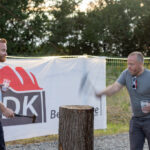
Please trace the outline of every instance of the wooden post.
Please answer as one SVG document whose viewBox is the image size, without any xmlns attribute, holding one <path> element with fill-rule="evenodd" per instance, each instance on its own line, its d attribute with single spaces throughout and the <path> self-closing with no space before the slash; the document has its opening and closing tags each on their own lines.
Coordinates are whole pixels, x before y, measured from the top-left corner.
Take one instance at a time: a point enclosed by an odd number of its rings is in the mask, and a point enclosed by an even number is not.
<svg viewBox="0 0 150 150">
<path fill-rule="evenodd" d="M 93 132 L 94 132 L 93 128 L 94 120 L 94 108 L 90 106 L 70 105 L 68 106 L 61 106 L 59 109 L 59 144 L 58 149 L 61 150 L 93 150 L 94 148 L 94 136 Z"/>
</svg>

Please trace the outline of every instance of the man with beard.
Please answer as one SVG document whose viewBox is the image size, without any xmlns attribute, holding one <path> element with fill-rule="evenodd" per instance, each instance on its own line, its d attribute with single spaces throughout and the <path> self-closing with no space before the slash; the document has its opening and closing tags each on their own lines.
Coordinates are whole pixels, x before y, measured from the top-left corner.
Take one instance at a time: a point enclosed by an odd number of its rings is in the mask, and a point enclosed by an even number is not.
<svg viewBox="0 0 150 150">
<path fill-rule="evenodd" d="M 5 62 L 7 54 L 7 43 L 6 39 L 0 39 L 0 62 Z M 4 106 L 2 102 L 1 97 L 0 98 L 0 110 L 5 117 L 9 118 L 14 117 L 14 112 L 10 109 Z M 0 123 L 0 150 L 6 150 L 5 146 L 4 137 L 3 130 L 1 122 Z M 2 88 L 3 84 L 2 86 L 1 84 L 0 89 L 0 96 L 2 91 L 3 93 Z"/>
<path fill-rule="evenodd" d="M 123 71 L 115 83 L 109 86 L 101 92 L 97 93 L 96 94 L 97 97 L 102 97 L 100 96 L 105 95 L 110 96 L 116 93 L 125 86 L 126 86 L 127 89 L 130 97 L 131 106 L 132 110 L 132 117 L 130 121 L 129 138 L 130 136 L 130 150 L 143 150 L 143 146 L 146 138 L 149 146 L 149 150 L 150 150 L 150 70 L 144 68 L 144 60 L 143 56 L 141 52 L 133 52 L 128 55 L 127 63 L 128 67 L 128 68 Z M 143 102 L 143 101 L 147 101 L 147 105 L 142 106 Z"/>
</svg>

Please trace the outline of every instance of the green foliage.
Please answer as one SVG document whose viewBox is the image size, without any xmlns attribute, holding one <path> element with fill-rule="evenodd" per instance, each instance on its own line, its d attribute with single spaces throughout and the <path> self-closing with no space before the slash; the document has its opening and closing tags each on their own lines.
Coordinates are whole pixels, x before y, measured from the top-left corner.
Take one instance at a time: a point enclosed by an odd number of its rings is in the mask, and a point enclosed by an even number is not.
<svg viewBox="0 0 150 150">
<path fill-rule="evenodd" d="M 85 13 L 80 12 L 76 12 L 76 15 L 72 15 L 71 17 L 65 17 L 71 14 L 71 11 L 66 11 L 68 7 L 65 2 L 65 5 L 62 4 L 58 7 L 61 9 L 54 11 L 57 12 L 57 17 L 55 14 L 56 21 L 52 29 L 52 37 L 49 37 L 54 41 L 50 41 L 56 44 L 55 45 L 60 46 L 64 53 L 59 54 L 75 55 L 73 54 L 80 55 L 85 54 L 92 55 L 123 56 L 127 56 L 131 52 L 136 50 L 144 52 L 147 56 L 148 52 L 149 39 L 148 41 L 149 33 L 148 19 L 149 13 L 149 6 L 146 1 L 140 0 L 119 0 L 121 1 L 114 0 L 110 0 L 112 1 L 106 0 L 107 6 L 102 5 L 102 1 L 99 1 L 99 6 L 97 6 L 92 10 Z M 75 9 L 72 9 L 72 14 L 75 13 Z M 62 9 L 66 13 L 62 13 Z M 66 6 L 64 10 L 62 8 Z M 147 35 L 144 34 L 146 31 Z M 146 37 L 143 39 L 142 37 Z"/>
<path fill-rule="evenodd" d="M 137 28 L 137 24 L 142 20 L 143 16 L 147 15 L 148 6 L 146 9 L 145 4 L 142 8 L 141 5 L 142 0 L 123 0 L 117 1 L 113 0 L 111 1 L 107 1 L 107 6 L 102 9 L 101 5 L 100 4 L 100 8 L 94 9 L 96 10 L 91 11 L 87 14 L 88 20 L 87 28 L 84 31 L 85 35 L 83 36 L 84 38 L 83 42 L 87 41 L 91 44 L 90 48 L 93 52 L 94 55 L 100 55 L 105 54 L 103 55 L 118 56 L 126 56 L 131 52 L 136 50 L 143 51 L 139 47 L 137 39 L 135 37 L 135 31 Z M 140 31 L 143 31 L 145 27 L 143 27 Z M 142 41 L 142 36 L 140 38 Z M 143 42 L 142 45 L 144 44 Z"/>
<path fill-rule="evenodd" d="M 17 1 L 19 0 L 14 0 L 8 1 L 10 0 L 0 1 L 0 14 L 1 18 L 0 25 L 0 36 L 7 39 L 8 41 L 8 53 L 14 55 L 19 55 L 17 54 L 26 55 L 30 55 L 34 53 L 35 47 L 37 43 L 37 39 L 41 39 L 45 37 L 44 36 L 43 32 L 45 32 L 45 22 L 47 22 L 47 16 L 41 11 L 34 11 L 34 8 L 30 9 L 29 5 L 32 3 L 34 7 L 39 5 L 44 1 L 42 0 L 33 0 L 29 1 L 27 0 L 23 0 Z"/>
<path fill-rule="evenodd" d="M 75 27 L 77 23 L 77 19 L 76 17 L 77 15 L 75 9 L 77 7 L 81 0 L 75 1 L 77 0 L 67 0 L 59 1 L 57 0 L 56 2 L 55 9 L 51 11 L 50 10 L 50 15 L 52 15 L 53 16 L 49 24 L 50 33 L 48 37 L 47 44 L 51 46 L 56 52 L 56 54 L 63 55 L 63 54 L 66 55 L 72 54 L 74 53 L 75 54 L 72 49 L 69 49 L 68 44 L 72 45 L 72 37 L 76 37 L 76 32 Z M 75 41 L 73 41 L 73 45 L 75 45 Z"/>
<path fill-rule="evenodd" d="M 108 123 L 117 124 L 128 124 L 129 121 L 131 117 L 131 111 L 130 100 L 129 95 L 126 88 L 123 88 L 120 92 L 111 97 L 107 97 L 107 113 Z M 117 79 L 122 71 L 126 68 L 125 65 L 122 65 L 123 62 L 122 61 L 115 64 L 110 62 L 109 65 L 107 62 L 106 77 L 107 75 L 106 82 L 107 86 L 113 84 Z M 120 66 L 121 63 L 122 66 Z"/>
<path fill-rule="evenodd" d="M 100 130 L 95 130 L 94 133 L 95 136 L 100 136 L 109 135 L 118 134 L 122 133 L 130 131 L 129 130 L 129 125 L 128 124 L 124 124 L 120 123 L 121 124 L 115 123 L 116 124 L 108 123 L 107 128 L 108 129 Z"/>
<path fill-rule="evenodd" d="M 76 9 L 79 5 L 82 0 L 48 0 L 54 4 L 49 6 L 51 9 L 47 11 L 43 10 L 38 7 L 45 1 L 43 0 L 19 0 L 21 1 L 15 0 L 10 1 L 8 0 L 1 0 L 0 5 L 0 14 L 1 18 L 0 25 L 0 37 L 5 37 L 8 41 L 8 53 L 11 55 L 80 55 L 84 54 L 93 55 L 122 56 L 126 57 L 130 52 L 137 50 L 143 52 L 146 56 L 150 54 L 150 44 L 149 40 L 150 34 L 150 29 L 149 25 L 150 21 L 150 2 L 147 0 L 104 0 L 97 0 L 98 2 L 96 6 L 92 7 L 86 12 L 82 12 Z"/>
</svg>

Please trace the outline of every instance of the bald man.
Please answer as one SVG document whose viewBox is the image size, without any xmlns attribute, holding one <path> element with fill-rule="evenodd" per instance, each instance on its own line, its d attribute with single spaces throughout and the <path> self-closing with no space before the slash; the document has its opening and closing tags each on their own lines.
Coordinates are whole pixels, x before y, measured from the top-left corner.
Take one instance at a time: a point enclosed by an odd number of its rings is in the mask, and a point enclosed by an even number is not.
<svg viewBox="0 0 150 150">
<path fill-rule="evenodd" d="M 130 121 L 130 127 L 129 131 L 130 141 L 130 150 L 143 150 L 145 139 L 147 139 L 150 150 L 150 70 L 144 68 L 144 59 L 142 53 L 137 51 L 129 54 L 127 60 L 128 68 L 122 72 L 118 79 L 117 79 L 115 83 L 109 86 L 105 89 L 96 94 L 97 97 L 101 97 L 102 95 L 111 96 L 116 93 L 120 91 L 124 86 L 127 88 L 130 98 L 132 111 L 132 117 Z M 142 104 L 141 106 L 142 101 L 147 101 L 149 105 L 142 107 Z"/>
</svg>

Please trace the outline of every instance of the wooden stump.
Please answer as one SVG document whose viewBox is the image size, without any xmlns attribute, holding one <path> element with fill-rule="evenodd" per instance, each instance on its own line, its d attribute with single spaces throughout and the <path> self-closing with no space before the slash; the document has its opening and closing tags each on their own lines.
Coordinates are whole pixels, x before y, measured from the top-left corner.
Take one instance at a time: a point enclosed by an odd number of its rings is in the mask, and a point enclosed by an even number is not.
<svg viewBox="0 0 150 150">
<path fill-rule="evenodd" d="M 59 144 L 58 149 L 61 150 L 93 150 L 94 148 L 94 136 L 93 132 L 94 132 L 93 126 L 94 122 L 94 108 L 90 106 L 86 106 L 73 105 L 69 106 L 61 106 L 59 109 Z"/>
</svg>

